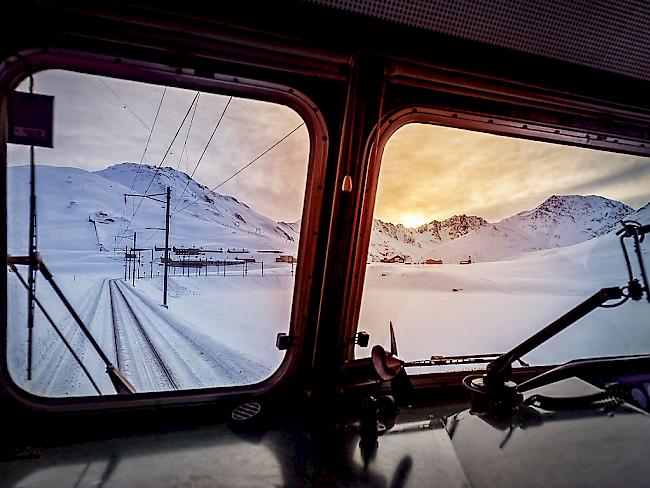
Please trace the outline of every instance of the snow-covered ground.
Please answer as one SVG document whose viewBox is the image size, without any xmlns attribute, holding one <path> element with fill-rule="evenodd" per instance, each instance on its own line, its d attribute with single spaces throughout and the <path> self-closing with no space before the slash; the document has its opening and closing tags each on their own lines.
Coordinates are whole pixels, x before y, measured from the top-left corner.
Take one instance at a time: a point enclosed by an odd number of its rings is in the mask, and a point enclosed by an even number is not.
<svg viewBox="0 0 650 488">
<path fill-rule="evenodd" d="M 275 222 L 229 196 L 216 193 L 172 169 L 125 163 L 94 173 L 75 168 L 41 166 L 37 167 L 38 247 L 53 275 L 111 360 L 117 364 L 138 391 L 181 389 L 250 384 L 266 379 L 278 366 L 285 354 L 275 349 L 276 334 L 288 331 L 293 281 L 291 264 L 274 262 L 277 254 L 259 251 L 278 251 L 293 256 L 296 252 L 299 232 L 290 224 Z M 16 383 L 32 393 L 50 396 L 95 394 L 90 383 L 39 311 L 35 314 L 33 380 L 26 379 L 27 360 L 26 293 L 15 277 L 9 274 L 9 369 Z M 168 185 L 172 188 L 171 246 L 197 246 L 222 252 L 200 256 L 218 260 L 255 259 L 242 277 L 242 265 L 227 266 L 225 276 L 211 267 L 209 276 L 174 276 L 170 270 L 168 310 L 162 307 L 162 252 L 155 252 L 154 278 L 144 278 L 152 269 L 149 250 L 144 253 L 135 290 L 124 281 L 123 248 L 133 241 L 113 237 L 138 232 L 137 247 L 164 246 L 164 233 L 145 227 L 160 227 L 164 219 L 164 205 L 148 199 L 124 202 L 124 193 L 162 193 Z M 90 347 L 43 279 L 39 278 L 37 293 L 105 394 L 113 391 L 98 355 Z M 24 166 L 9 167 L 8 198 L 9 253 L 22 256 L 27 250 L 28 168 Z"/>
<path fill-rule="evenodd" d="M 370 332 L 371 342 L 389 346 L 389 321 L 393 322 L 401 358 L 408 360 L 427 359 L 434 354 L 451 355 L 505 352 L 603 287 L 624 286 L 629 281 L 617 236 L 613 231 L 605 235 L 570 246 L 522 254 L 511 260 L 463 265 L 415 265 L 370 263 L 368 267 L 363 297 L 359 328 Z M 532 364 L 551 364 L 587 357 L 650 353 L 650 303 L 630 301 L 617 308 L 596 310 L 526 356 L 524 360 Z M 650 222 L 650 206 L 631 216 L 643 222 Z M 650 253 L 647 241 L 642 244 L 647 263 Z M 370 350 L 357 348 L 357 355 L 367 356 Z"/>
<path fill-rule="evenodd" d="M 275 222 L 229 196 L 216 194 L 173 169 L 125 163 L 94 173 L 75 168 L 38 166 L 39 248 L 56 279 L 110 359 L 118 365 L 138 391 L 185 389 L 255 383 L 271 375 L 285 355 L 275 348 L 276 333 L 288 331 L 294 280 L 291 264 L 274 262 L 277 255 L 260 251 L 276 250 L 288 255 L 296 254 L 300 223 Z M 627 277 L 617 238 L 609 229 L 630 207 L 599 197 L 551 197 L 539 207 L 493 225 L 477 217 L 459 216 L 415 229 L 375 223 L 375 242 L 425 250 L 424 241 L 465 254 L 468 245 L 487 250 L 492 259 L 469 265 L 409 265 L 372 263 L 368 266 L 359 327 L 371 333 L 371 344 L 388 344 L 388 323 L 394 323 L 401 357 L 407 360 L 426 359 L 435 354 L 503 353 L 601 288 L 626 285 Z M 33 380 L 26 380 L 26 294 L 14 277 L 9 275 L 9 370 L 17 384 L 34 394 L 54 396 L 95 394 L 90 383 L 38 311 L 34 333 Z M 580 357 L 650 352 L 650 305 L 631 301 L 619 308 L 597 310 L 524 358 L 530 364 L 557 363 Z M 244 276 L 241 264 L 200 276 L 169 275 L 169 309 L 162 308 L 161 252 L 155 253 L 154 276 L 145 278 L 150 272 L 149 252 L 144 253 L 141 275 L 134 288 L 123 280 L 123 247 L 132 241 L 113 237 L 138 232 L 137 247 L 163 246 L 163 233 L 146 227 L 160 227 L 164 217 L 164 206 L 157 201 L 133 199 L 124 204 L 124 193 L 160 193 L 172 186 L 171 246 L 198 246 L 223 252 L 209 255 L 214 258 L 254 257 Z M 104 394 L 113 392 L 101 362 L 43 280 L 39 278 L 38 295 L 88 368 Z M 27 253 L 28 167 L 9 167 L 9 253 Z M 629 216 L 645 223 L 650 222 L 650 206 Z M 370 348 L 356 350 L 359 357 L 369 353 Z M 496 249 L 503 245 L 508 255 Z M 647 257 L 649 238 L 644 244 Z"/>
<path fill-rule="evenodd" d="M 238 270 L 228 270 L 226 275 L 213 273 L 206 276 L 172 276 L 169 280 L 169 310 L 161 306 L 162 277 L 138 279 L 135 287 L 123 280 L 121 264 L 104 263 L 103 271 L 87 272 L 97 268 L 97 259 L 113 257 L 102 255 L 94 257 L 78 252 L 74 258 L 63 261 L 61 256 L 50 256 L 54 277 L 112 362 L 117 365 L 139 392 L 251 384 L 265 379 L 279 366 L 284 354 L 275 348 L 276 333 L 287 331 L 293 284 L 290 265 L 283 263 L 265 268 L 264 277 L 253 275 L 262 271 L 250 266 L 246 277 Z M 93 387 L 38 310 L 34 332 L 34 375 L 31 381 L 26 380 L 26 292 L 11 273 L 9 279 L 10 320 L 9 325 L 9 367 L 14 380 L 26 390 L 40 395 L 53 396 L 95 394 Z M 40 299 L 80 356 L 104 394 L 113 392 L 101 361 L 43 280 L 39 280 L 37 293 Z M 154 355 L 159 355 L 174 379 L 170 384 Z M 154 353 L 147 341 L 153 342 Z M 24 268 L 18 270 L 26 277 Z"/>
</svg>

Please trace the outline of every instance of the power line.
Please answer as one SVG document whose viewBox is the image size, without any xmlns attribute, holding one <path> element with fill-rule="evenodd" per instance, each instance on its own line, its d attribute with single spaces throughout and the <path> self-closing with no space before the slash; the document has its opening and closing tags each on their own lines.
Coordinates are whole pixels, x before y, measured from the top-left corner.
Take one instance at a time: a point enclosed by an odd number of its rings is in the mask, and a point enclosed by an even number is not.
<svg viewBox="0 0 650 488">
<path fill-rule="evenodd" d="M 177 165 L 176 172 L 178 172 L 183 158 L 183 154 L 185 153 L 188 140 L 198 106 L 199 101 L 200 97 L 200 93 L 196 101 L 192 115 L 185 138 L 184 142 Z M 174 173 L 173 178 L 172 187 L 175 188 L 176 173 Z"/>
<path fill-rule="evenodd" d="M 151 241 L 156 234 L 161 231 L 164 231 L 165 229 L 163 226 L 165 225 L 165 221 L 163 221 L 159 224 L 159 228 L 152 228 L 147 230 L 152 230 L 150 236 L 140 243 L 140 247 Z"/>
<path fill-rule="evenodd" d="M 156 170 L 143 194 L 141 199 L 130 220 L 129 223 L 124 231 L 125 234 L 128 230 L 144 200 L 150 187 L 152 185 L 155 178 L 159 172 L 161 167 L 170 151 L 184 124 L 186 120 L 189 115 L 192 108 L 199 95 L 198 90 L 184 116 L 182 121 L 177 130 L 164 155 L 156 169 Z M 124 235 L 117 244 L 119 245 Z"/>
<path fill-rule="evenodd" d="M 219 127 L 228 108 L 233 98 L 232 95 L 228 101 L 223 110 L 201 154 L 190 176 L 190 179 L 188 179 L 182 193 L 178 199 L 174 207 L 174 211 L 177 208 L 188 187 L 191 178 L 193 178 L 203 157 L 205 154 L 216 132 Z"/>
<path fill-rule="evenodd" d="M 242 172 L 265 155 L 285 140 L 300 128 L 305 125 L 304 122 L 296 127 L 251 161 L 245 165 L 232 175 L 217 185 L 206 192 L 203 196 L 206 196 L 208 192 L 213 192 Z M 193 201 L 178 210 L 174 211 L 172 215 L 181 211 L 187 208 L 192 205 L 202 197 L 196 197 Z"/>
<path fill-rule="evenodd" d="M 141 165 L 144 160 L 145 156 L 151 140 L 162 105 L 164 99 L 167 91 L 166 85 L 163 90 L 161 98 L 154 118 L 152 126 L 150 130 L 137 170 L 132 183 L 130 186 L 130 191 L 132 191 L 136 181 L 141 169 Z M 122 223 L 124 219 L 124 215 L 126 208 L 126 200 L 123 205 L 122 216 L 120 223 L 120 226 L 118 230 L 118 234 L 120 234 L 122 227 Z"/>
<path fill-rule="evenodd" d="M 145 123 L 139 115 L 133 110 L 127 104 L 104 79 L 100 78 L 99 77 L 99 81 L 119 100 L 125 109 L 126 109 L 144 126 L 146 130 L 150 130 L 149 126 Z"/>
</svg>

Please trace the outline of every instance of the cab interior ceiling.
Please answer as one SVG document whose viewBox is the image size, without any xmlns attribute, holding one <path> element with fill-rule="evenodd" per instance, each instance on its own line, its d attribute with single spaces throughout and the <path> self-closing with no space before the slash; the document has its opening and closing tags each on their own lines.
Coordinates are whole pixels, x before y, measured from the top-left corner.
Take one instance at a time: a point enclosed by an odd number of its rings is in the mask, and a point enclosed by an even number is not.
<svg viewBox="0 0 650 488">
<path fill-rule="evenodd" d="M 647 89 L 650 73 L 648 60 L 650 11 L 647 5 L 619 1 L 596 6 L 586 2 L 560 2 L 477 2 L 321 1 L 295 0 L 278 5 L 267 2 L 248 1 L 207 6 L 198 2 L 87 2 L 35 0 L 15 4 L 18 37 L 3 32 L 5 58 L 27 47 L 60 47 L 127 59 L 146 60 L 209 77 L 218 72 L 277 82 L 300 89 L 306 84 L 323 97 L 329 92 L 318 84 L 337 86 L 332 80 L 344 81 L 360 71 L 359 57 L 378 57 L 391 89 L 385 95 L 384 114 L 397 107 L 415 103 L 428 104 L 566 127 L 579 128 L 649 140 Z M 524 109 L 537 106 L 535 114 Z M 394 85 L 411 87 L 401 91 Z"/>
<path fill-rule="evenodd" d="M 368 167 L 363 153 L 378 121 L 384 123 L 403 109 L 416 106 L 483 116 L 585 132 L 594 136 L 604 150 L 649 155 L 650 151 L 650 62 L 647 54 L 650 50 L 650 6 L 640 3 L 618 1 L 594 5 L 587 2 L 570 2 L 406 1 L 364 1 L 213 2 L 90 2 L 25 0 L 2 8 L 11 11 L 15 29 L 0 32 L 0 58 L 3 68 L 17 62 L 16 54 L 58 57 L 73 56 L 80 71 L 101 72 L 100 58 L 118 66 L 124 77 L 144 77 L 135 63 L 151 63 L 179 76 L 175 83 L 182 86 L 187 75 L 197 79 L 221 75 L 247 78 L 289 86 L 304 93 L 322 114 L 329 136 L 323 203 L 320 220 L 314 231 L 318 232 L 317 246 L 309 251 L 314 256 L 309 307 L 304 314 L 307 325 L 302 343 L 303 355 L 295 376 L 282 387 L 302 391 L 305 385 L 331 392 L 341 364 L 352 356 L 353 345 L 349 339 L 356 332 L 354 318 L 360 304 L 359 264 L 365 257 L 358 244 Z M 356 184 L 351 195 L 342 198 L 338 189 L 340 175 L 351 175 Z M 416 381 L 423 386 L 448 386 L 448 382 L 424 377 Z M 532 139 L 553 140 L 554 134 L 525 134 Z M 3 293 L 3 312 L 7 304 Z"/>
</svg>

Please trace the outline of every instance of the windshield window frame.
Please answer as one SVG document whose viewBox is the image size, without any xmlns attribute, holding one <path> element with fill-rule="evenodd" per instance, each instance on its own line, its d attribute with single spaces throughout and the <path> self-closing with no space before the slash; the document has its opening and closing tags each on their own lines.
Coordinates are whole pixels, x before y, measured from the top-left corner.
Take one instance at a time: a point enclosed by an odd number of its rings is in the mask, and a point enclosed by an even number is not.
<svg viewBox="0 0 650 488">
<path fill-rule="evenodd" d="M 404 126 L 414 123 L 466 130 L 534 141 L 573 146 L 609 152 L 650 157 L 650 144 L 616 135 L 604 135 L 598 132 L 555 125 L 546 125 L 536 121 L 521 120 L 484 113 L 474 113 L 468 110 L 457 110 L 413 104 L 384 115 L 379 126 L 369 138 L 365 148 L 364 159 L 367 163 L 367 169 L 363 204 L 360 212 L 359 237 L 356 243 L 354 268 L 351 274 L 358 278 L 350 286 L 351 304 L 346 326 L 353 336 L 360 331 L 359 326 L 362 298 L 366 277 L 367 259 L 369 248 L 382 159 L 385 147 L 392 135 Z M 457 386 L 457 380 L 468 373 L 485 370 L 485 365 L 477 365 L 471 369 L 449 372 L 433 372 L 411 375 L 413 386 L 417 389 Z M 524 378 L 535 375 L 558 365 L 548 365 L 516 366 L 517 377 Z M 349 359 L 355 359 L 355 343 L 351 342 L 346 352 Z M 549 324 L 539 323 L 539 330 Z M 375 344 L 370 336 L 370 343 Z"/>
<path fill-rule="evenodd" d="M 190 69 L 175 69 L 166 65 L 62 49 L 27 51 L 0 64 L 0 162 L 3 166 L 1 180 L 4 191 L 0 212 L 7 216 L 7 95 L 32 73 L 49 70 L 62 70 L 109 77 L 154 85 L 171 86 L 280 104 L 296 112 L 304 122 L 309 134 L 309 153 L 305 191 L 303 200 L 300 238 L 298 252 L 300 259 L 296 266 L 288 333 L 289 337 L 305 337 L 308 324 L 304 318 L 310 315 L 309 311 L 314 305 L 311 290 L 314 272 L 320 215 L 323 204 L 325 174 L 329 145 L 327 126 L 321 111 L 309 97 L 292 87 L 275 83 L 222 74 L 213 74 L 202 76 Z M 7 362 L 8 303 L 6 291 L 0 299 L 0 311 L 5 319 L 0 328 L 0 393 L 8 396 L 30 410 L 55 412 L 93 411 L 140 408 L 153 405 L 183 405 L 202 404 L 224 398 L 262 394 L 278 388 L 296 374 L 305 353 L 303 344 L 295 340 L 286 351 L 282 362 L 269 378 L 251 385 L 206 388 L 193 390 L 150 392 L 127 396 L 114 395 L 67 397 L 44 397 L 25 391 L 12 380 Z M 6 218 L 5 228 L 0 239 L 0 247 L 7 251 Z M 3 289 L 7 289 L 7 273 L 2 276 Z"/>
</svg>

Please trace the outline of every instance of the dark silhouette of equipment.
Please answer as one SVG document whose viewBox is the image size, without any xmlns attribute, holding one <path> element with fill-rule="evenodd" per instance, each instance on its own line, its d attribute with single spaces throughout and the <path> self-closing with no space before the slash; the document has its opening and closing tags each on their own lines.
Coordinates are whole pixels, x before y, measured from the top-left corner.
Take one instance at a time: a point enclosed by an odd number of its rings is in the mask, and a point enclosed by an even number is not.
<svg viewBox="0 0 650 488">
<path fill-rule="evenodd" d="M 609 308 L 620 306 L 630 299 L 637 301 L 641 300 L 644 294 L 650 303 L 650 297 L 643 257 L 640 245 L 646 233 L 650 232 L 650 225 L 643 225 L 634 221 L 622 221 L 623 228 L 616 233 L 620 236 L 620 241 L 627 268 L 629 278 L 628 285 L 624 287 L 603 288 L 550 324 L 506 353 L 501 355 L 487 365 L 485 374 L 479 375 L 468 375 L 463 380 L 463 385 L 471 391 L 472 411 L 479 413 L 488 413 L 497 417 L 510 415 L 522 399 L 522 395 L 518 390 L 518 385 L 512 381 L 512 363 L 559 333 L 586 315 L 600 307 Z M 628 237 L 632 239 L 641 275 L 641 283 L 634 275 L 625 242 Z M 620 300 L 612 304 L 606 304 L 611 300 Z"/>
</svg>

